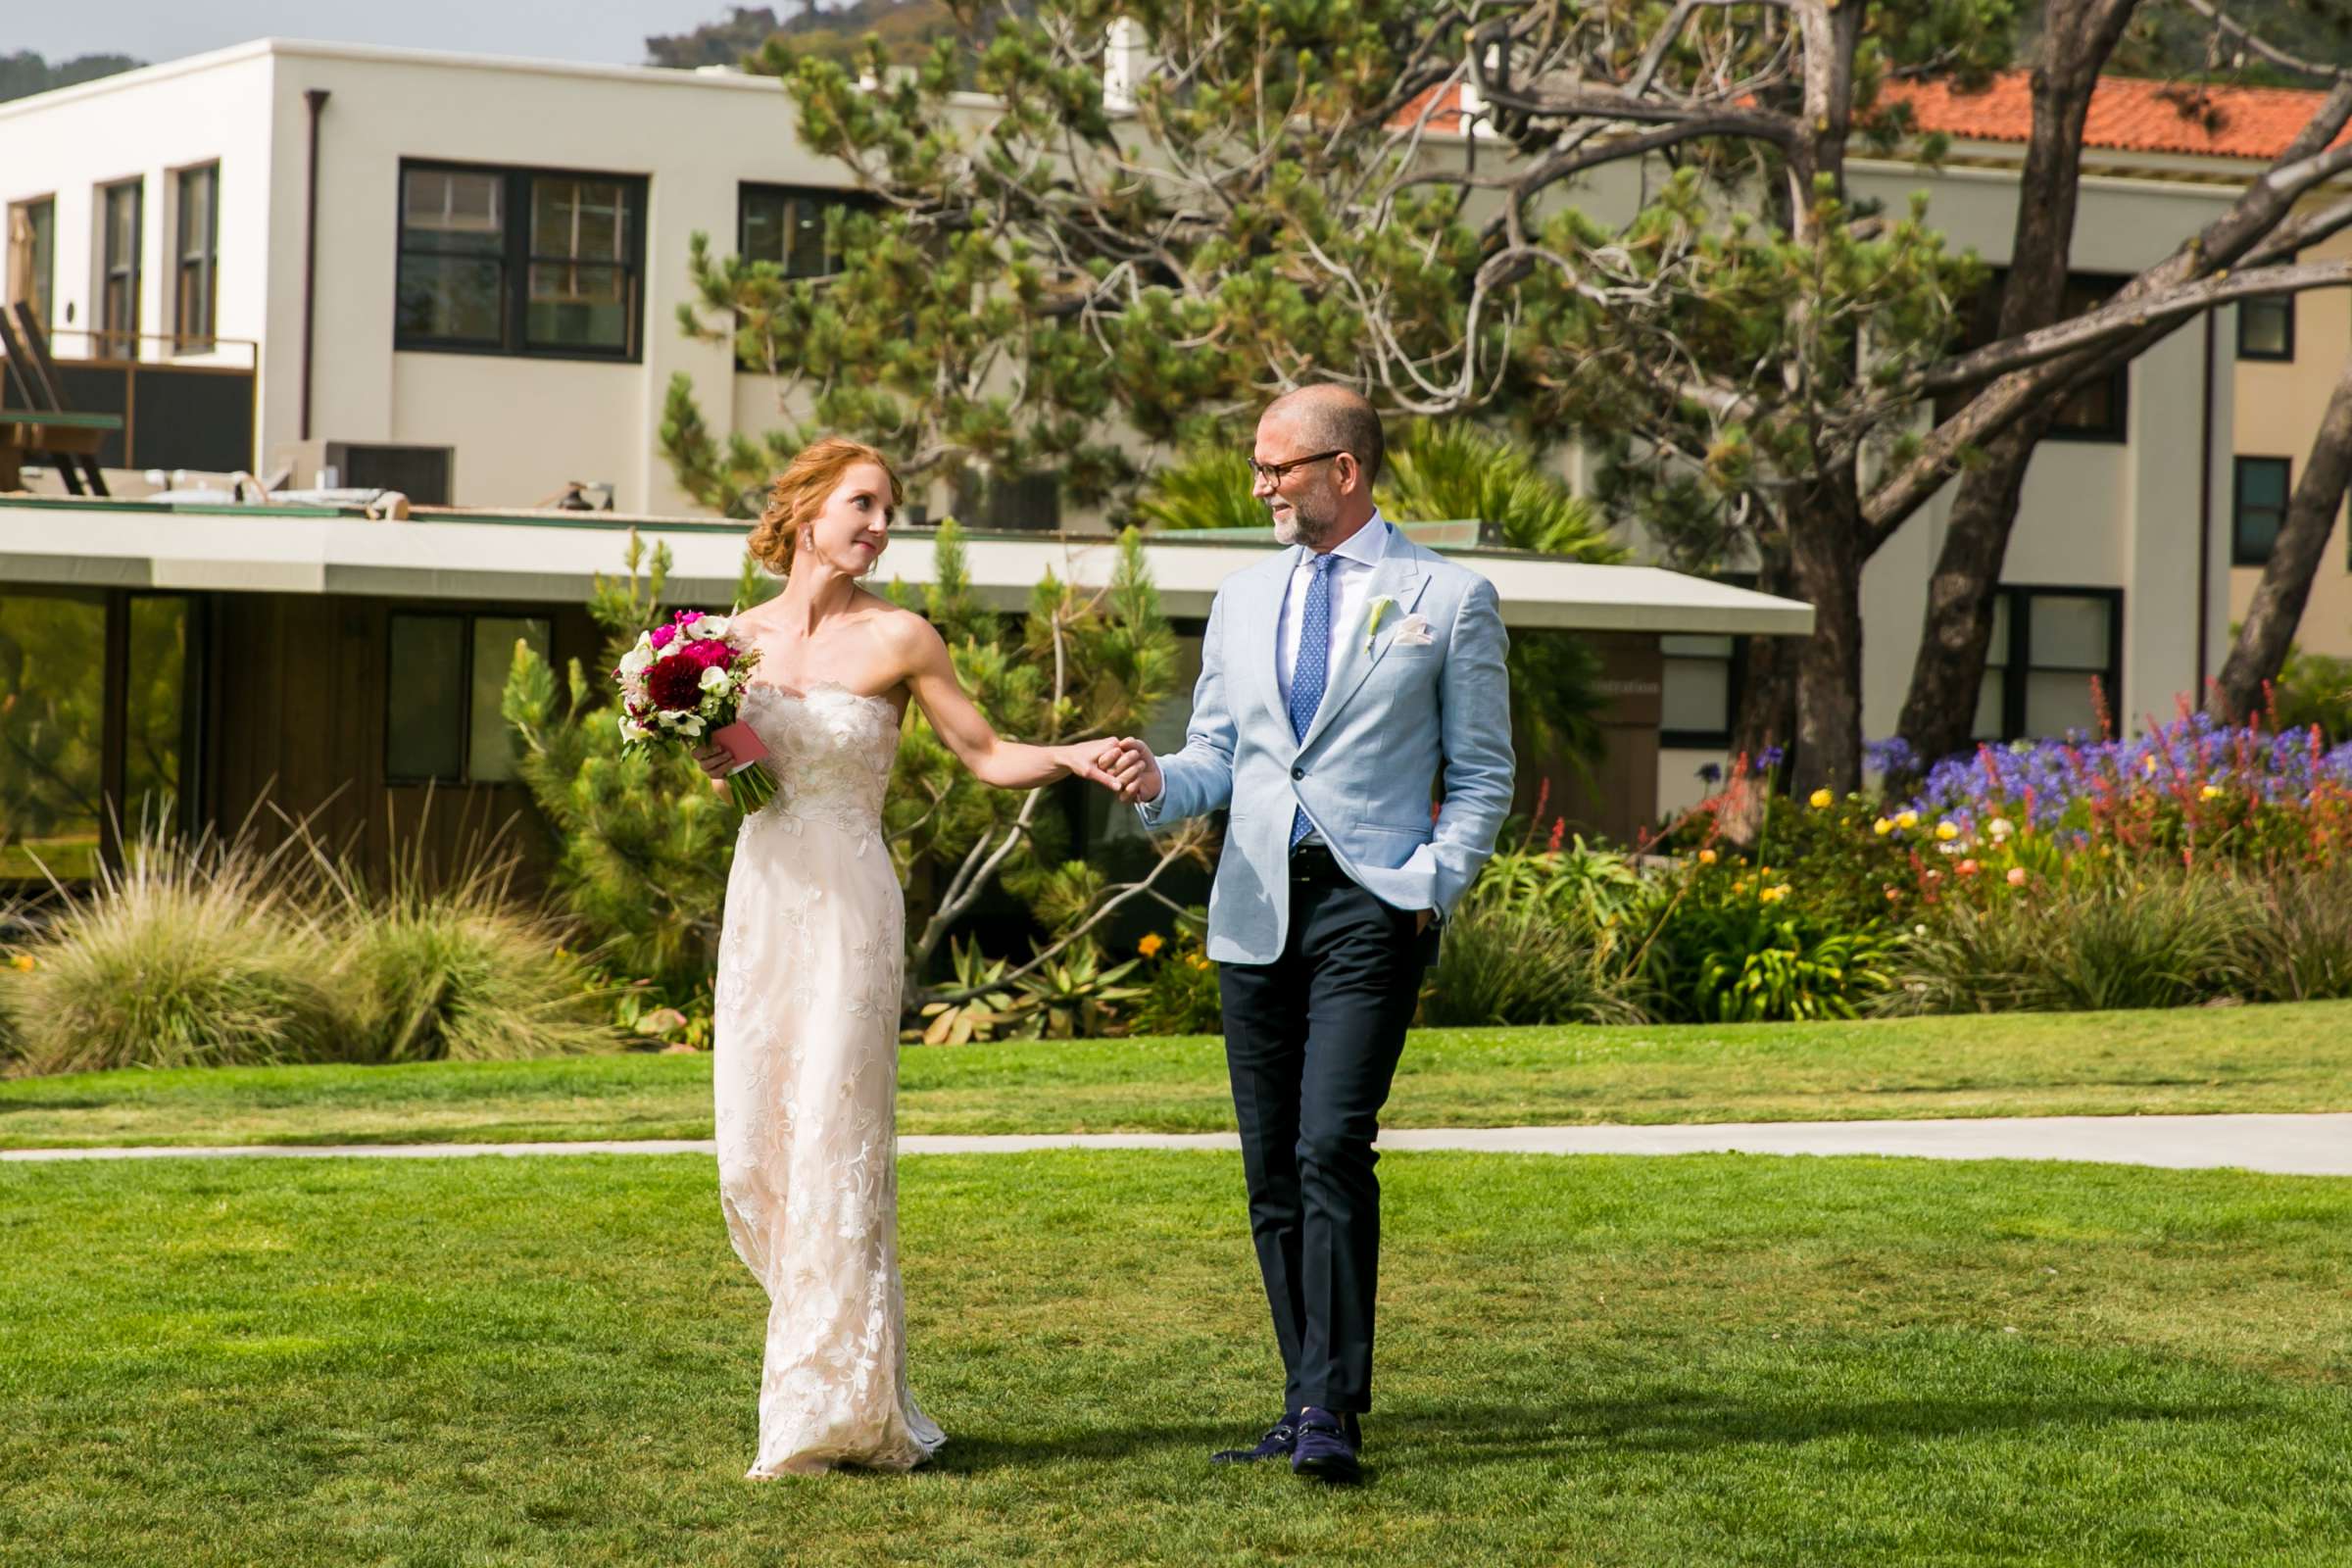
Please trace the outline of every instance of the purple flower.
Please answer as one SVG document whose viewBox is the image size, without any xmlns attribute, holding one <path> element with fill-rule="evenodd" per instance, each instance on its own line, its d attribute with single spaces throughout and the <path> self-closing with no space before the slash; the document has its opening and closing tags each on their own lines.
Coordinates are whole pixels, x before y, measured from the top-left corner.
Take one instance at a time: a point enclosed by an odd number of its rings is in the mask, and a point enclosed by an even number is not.
<svg viewBox="0 0 2352 1568">
<path fill-rule="evenodd" d="M 1696 768 L 1696 775 L 1702 782 L 1710 787 L 1720 784 L 1723 776 L 1723 769 L 1720 763 L 1708 762 Z"/>
</svg>

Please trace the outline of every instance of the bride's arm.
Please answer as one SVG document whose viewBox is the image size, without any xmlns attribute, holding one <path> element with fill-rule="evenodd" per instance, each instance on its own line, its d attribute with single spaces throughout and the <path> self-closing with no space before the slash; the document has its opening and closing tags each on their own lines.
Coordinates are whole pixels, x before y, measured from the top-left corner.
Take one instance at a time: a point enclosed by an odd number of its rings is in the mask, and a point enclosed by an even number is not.
<svg viewBox="0 0 2352 1568">
<path fill-rule="evenodd" d="M 1045 748 L 999 737 L 959 684 L 946 646 L 936 629 L 917 615 L 892 616 L 908 688 L 943 743 L 982 783 L 1015 790 L 1046 784 L 1073 774 L 1116 790 L 1117 784 L 1099 760 L 1115 744 L 1111 738 Z"/>
</svg>

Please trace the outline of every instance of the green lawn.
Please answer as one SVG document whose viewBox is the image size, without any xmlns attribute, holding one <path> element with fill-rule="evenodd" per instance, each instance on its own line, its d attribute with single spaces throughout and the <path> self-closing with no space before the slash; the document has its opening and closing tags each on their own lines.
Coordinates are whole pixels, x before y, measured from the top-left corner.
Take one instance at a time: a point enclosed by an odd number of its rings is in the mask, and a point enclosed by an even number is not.
<svg viewBox="0 0 2352 1568">
<path fill-rule="evenodd" d="M 1064 1153 L 907 1160 L 903 1205 L 915 1387 L 952 1441 L 929 1472 L 747 1483 L 763 1300 L 726 1248 L 708 1159 L 594 1156 L 411 1162 L 153 1162 L 0 1169 L 0 1565 L 1163 1563 L 1666 1564 L 2318 1564 L 2352 1562 L 2352 1182 L 2228 1173 L 1849 1159 L 1391 1156 L 1373 1483 L 1334 1494 L 1276 1471 L 1214 1472 L 1205 1449 L 1255 1433 L 1278 1383 L 1243 1227 L 1238 1159 L 1209 1153 Z"/>
<path fill-rule="evenodd" d="M 1409 1043 L 1384 1123 L 1400 1127 L 2352 1109 L 2352 1002 L 2256 1007 L 1771 1025 L 1424 1031 Z M 593 1139 L 710 1135 L 709 1058 L 635 1054 L 513 1063 L 142 1071 L 0 1081 L 0 1147 Z M 901 1125 L 904 1132 L 1206 1131 L 1232 1125 L 1220 1044 L 1210 1038 L 909 1048 L 904 1056 Z"/>
</svg>

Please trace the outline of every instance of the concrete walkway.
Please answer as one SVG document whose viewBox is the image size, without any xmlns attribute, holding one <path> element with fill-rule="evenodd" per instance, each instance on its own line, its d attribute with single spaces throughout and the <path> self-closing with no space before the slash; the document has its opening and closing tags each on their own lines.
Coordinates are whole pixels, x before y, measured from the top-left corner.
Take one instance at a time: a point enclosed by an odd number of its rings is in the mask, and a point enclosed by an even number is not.
<svg viewBox="0 0 2352 1568">
<path fill-rule="evenodd" d="M 1459 1151 L 1561 1154 L 1668 1154 L 1724 1152 L 1763 1154 L 1809 1154 L 2074 1160 L 2182 1168 L 2231 1167 L 2270 1173 L 2352 1176 L 2352 1113 L 2115 1116 L 1459 1129 L 1392 1129 L 1378 1145 L 1384 1152 Z M 386 1158 L 603 1153 L 713 1155 L 713 1145 L 705 1139 L 620 1142 L 220 1147 L 0 1151 L 0 1162 L 185 1157 L 356 1157 Z M 1239 1151 L 1234 1135 L 1071 1134 L 1063 1135 L 908 1135 L 899 1141 L 906 1155 L 1004 1152 L 1056 1149 Z"/>
</svg>

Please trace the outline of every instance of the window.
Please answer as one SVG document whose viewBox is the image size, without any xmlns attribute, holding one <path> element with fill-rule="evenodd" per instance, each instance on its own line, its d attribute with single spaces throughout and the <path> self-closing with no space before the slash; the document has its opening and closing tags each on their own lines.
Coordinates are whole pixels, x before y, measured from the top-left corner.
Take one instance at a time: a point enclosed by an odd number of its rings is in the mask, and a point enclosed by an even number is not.
<svg viewBox="0 0 2352 1568">
<path fill-rule="evenodd" d="M 2112 705 L 2120 688 L 2122 593 L 2118 589 L 2001 587 L 1994 601 L 1994 620 L 1974 726 L 1977 740 L 1998 742 L 2020 737 L 2060 737 L 2073 730 L 2095 735 L 2099 723 L 2091 686 L 2095 677 Z"/>
<path fill-rule="evenodd" d="M 2254 296 L 2239 302 L 2237 314 L 2237 359 L 2258 361 L 2290 361 L 2294 358 L 2295 295 Z"/>
<path fill-rule="evenodd" d="M 136 358 L 140 323 L 140 262 L 143 217 L 143 184 L 135 179 L 103 187 L 101 205 L 103 231 L 99 353 L 120 358 Z"/>
<path fill-rule="evenodd" d="M 873 200 L 860 194 L 836 190 L 746 183 L 739 187 L 739 252 L 744 260 L 768 262 L 780 267 L 788 278 L 825 276 L 838 270 L 839 253 L 827 244 L 828 222 L 840 215 L 872 210 Z"/>
<path fill-rule="evenodd" d="M 1741 640 L 1729 635 L 1661 635 L 1660 746 L 1714 749 L 1729 747 L 1732 735 L 1735 694 L 1739 686 L 1742 653 Z"/>
<path fill-rule="evenodd" d="M 416 505 L 450 506 L 453 495 L 454 448 L 329 441 L 326 448 L 326 465 L 336 472 L 340 484 L 354 488 L 395 490 Z"/>
<path fill-rule="evenodd" d="M 0 598 L 0 882 L 85 881 L 95 873 L 119 823 L 124 834 L 171 822 L 187 827 L 196 773 L 201 605 L 186 595 L 115 592 L 12 590 Z"/>
<path fill-rule="evenodd" d="M 499 707 L 517 642 L 528 643 L 543 660 L 549 656 L 550 624 L 545 618 L 465 613 L 394 613 L 389 620 L 387 668 L 395 672 L 388 691 L 385 764 L 386 781 L 391 784 L 506 782 L 517 777 L 512 735 Z"/>
<path fill-rule="evenodd" d="M 51 319 L 50 312 L 53 296 L 55 241 L 54 223 L 55 204 L 51 197 L 12 205 L 9 210 L 7 278 L 7 297 L 10 302 L 27 302 L 36 319 L 46 328 Z"/>
<path fill-rule="evenodd" d="M 174 352 L 189 353 L 209 352 L 215 347 L 216 276 L 218 202 L 218 164 L 180 171 L 176 177 L 175 247 Z"/>
<path fill-rule="evenodd" d="M 1060 527 L 1060 493 L 1057 479 L 1052 472 L 983 477 L 967 470 L 957 479 L 955 490 L 955 514 L 965 525 L 995 531 L 1054 531 Z"/>
<path fill-rule="evenodd" d="M 403 163 L 394 346 L 405 349 L 632 360 L 639 356 L 646 180 L 635 176 Z"/>
<path fill-rule="evenodd" d="M 2065 395 L 2048 434 L 2050 438 L 2121 443 L 2127 439 L 2129 369 L 2128 364 Z M 1994 270 L 1981 293 L 1963 309 L 1962 331 L 1948 352 L 1956 356 L 1996 341 L 2001 298 L 2007 275 L 2006 270 Z M 2065 319 L 2081 315 L 2106 301 L 2128 279 L 2109 274 L 2069 274 L 2058 318 Z M 1971 391 L 1938 397 L 1935 416 L 1939 422 L 1958 413 L 1975 394 Z"/>
<path fill-rule="evenodd" d="M 2234 460 L 2232 514 L 2231 555 L 2232 565 L 2259 566 L 2268 563 L 2285 519 L 2290 491 L 2291 459 L 2280 457 L 2239 457 Z"/>
</svg>

